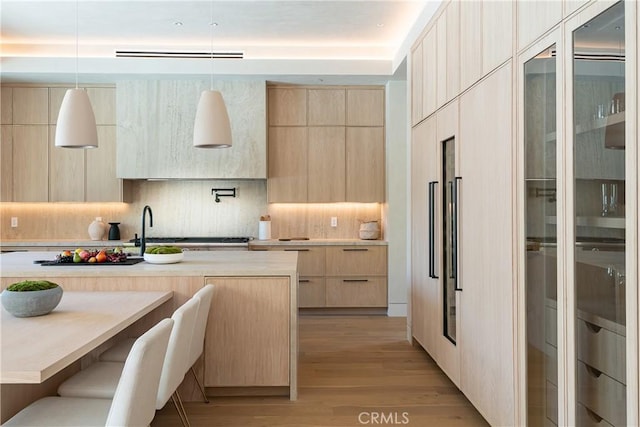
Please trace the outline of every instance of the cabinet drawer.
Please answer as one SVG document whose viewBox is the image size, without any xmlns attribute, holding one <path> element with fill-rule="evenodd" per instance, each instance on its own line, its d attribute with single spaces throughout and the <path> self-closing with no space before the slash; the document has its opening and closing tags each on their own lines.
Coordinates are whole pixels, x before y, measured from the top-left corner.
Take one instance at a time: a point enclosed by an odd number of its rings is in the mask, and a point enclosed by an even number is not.
<svg viewBox="0 0 640 427">
<path fill-rule="evenodd" d="M 300 276 L 323 276 L 325 273 L 325 265 L 326 253 L 324 247 L 316 247 L 311 246 L 307 247 L 286 247 L 282 249 L 285 251 L 298 251 L 298 267 Z"/>
<path fill-rule="evenodd" d="M 606 329 L 578 318 L 577 325 L 577 349 L 578 359 L 609 376 L 624 384 L 626 383 L 626 370 L 625 337 L 617 334 Z"/>
<path fill-rule="evenodd" d="M 577 385 L 577 400 L 590 410 L 614 426 L 626 426 L 626 386 L 610 377 L 592 368 L 581 362 L 578 362 Z"/>
<path fill-rule="evenodd" d="M 347 277 L 343 278 L 326 278 L 326 303 L 327 307 L 387 307 L 387 287 L 386 278 L 376 277 Z"/>
<path fill-rule="evenodd" d="M 298 252 L 298 270 L 300 276 L 325 276 L 325 268 L 326 252 L 324 247 L 314 246 L 288 246 L 284 245 L 272 246 L 260 246 L 253 246 L 250 250 L 257 251 L 263 251 L 267 250 L 272 251 L 293 251 Z"/>
<path fill-rule="evenodd" d="M 359 275 L 365 276 L 376 275 L 387 275 L 387 267 L 386 246 L 338 246 L 336 247 L 328 247 L 326 257 L 326 274 L 336 276 Z"/>
<path fill-rule="evenodd" d="M 577 403 L 577 409 L 576 418 L 578 426 L 587 427 L 614 427 L 609 423 L 603 419 L 580 403 Z"/>
<path fill-rule="evenodd" d="M 325 307 L 326 292 L 325 291 L 325 279 L 321 277 L 301 277 L 299 280 L 298 297 L 299 295 L 298 304 L 298 308 L 312 308 Z"/>
</svg>

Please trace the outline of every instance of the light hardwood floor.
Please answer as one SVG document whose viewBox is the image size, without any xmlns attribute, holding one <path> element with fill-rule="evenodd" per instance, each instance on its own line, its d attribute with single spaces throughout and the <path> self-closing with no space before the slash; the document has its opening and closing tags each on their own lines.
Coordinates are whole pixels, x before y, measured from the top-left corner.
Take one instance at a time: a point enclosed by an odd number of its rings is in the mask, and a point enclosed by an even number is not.
<svg viewBox="0 0 640 427">
<path fill-rule="evenodd" d="M 405 425 L 418 427 L 487 426 L 484 419 L 422 349 L 413 346 L 406 341 L 406 318 L 390 318 L 381 316 L 335 317 L 301 316 L 299 324 L 300 353 L 299 370 L 299 400 L 291 403 L 286 397 L 256 397 L 212 398 L 210 403 L 191 402 L 184 404 L 192 426 L 223 427 L 286 427 L 388 425 Z M 174 407 L 169 404 L 157 414 L 151 427 L 179 426 L 180 422 Z"/>
</svg>

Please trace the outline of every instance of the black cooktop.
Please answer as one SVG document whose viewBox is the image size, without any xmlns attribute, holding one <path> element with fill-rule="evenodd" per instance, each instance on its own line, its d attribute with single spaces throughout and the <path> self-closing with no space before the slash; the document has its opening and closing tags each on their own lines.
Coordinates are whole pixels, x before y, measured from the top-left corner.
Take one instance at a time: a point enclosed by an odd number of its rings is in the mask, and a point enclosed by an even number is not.
<svg viewBox="0 0 640 427">
<path fill-rule="evenodd" d="M 215 243 L 238 244 L 247 243 L 253 238 L 249 237 L 150 237 L 145 239 L 147 243 Z M 139 239 L 132 239 L 128 241 L 134 243 L 139 243 Z"/>
</svg>

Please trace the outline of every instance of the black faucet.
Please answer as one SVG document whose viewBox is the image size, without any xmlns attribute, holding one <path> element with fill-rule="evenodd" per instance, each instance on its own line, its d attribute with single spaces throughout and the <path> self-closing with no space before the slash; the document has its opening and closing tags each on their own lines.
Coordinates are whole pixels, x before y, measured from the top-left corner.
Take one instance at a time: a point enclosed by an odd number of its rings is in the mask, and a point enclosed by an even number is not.
<svg viewBox="0 0 640 427">
<path fill-rule="evenodd" d="M 145 232 L 145 225 L 146 221 L 145 221 L 147 210 L 149 214 L 149 226 L 153 228 L 153 217 L 151 208 L 146 204 L 143 209 L 142 216 L 142 227 L 140 243 L 140 256 L 144 256 L 145 251 L 146 247 Z"/>
</svg>

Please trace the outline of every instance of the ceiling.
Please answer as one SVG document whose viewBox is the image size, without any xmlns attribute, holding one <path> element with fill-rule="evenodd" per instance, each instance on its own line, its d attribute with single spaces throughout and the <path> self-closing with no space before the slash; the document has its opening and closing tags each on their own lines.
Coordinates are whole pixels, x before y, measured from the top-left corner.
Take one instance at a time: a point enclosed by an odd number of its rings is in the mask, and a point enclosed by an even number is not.
<svg viewBox="0 0 640 427">
<path fill-rule="evenodd" d="M 71 83 L 75 81 L 77 68 L 79 83 L 112 83 L 122 79 L 155 78 L 209 78 L 212 72 L 216 79 L 263 79 L 280 82 L 314 84 L 378 84 L 395 79 L 406 79 L 406 55 L 413 41 L 440 5 L 440 0 L 350 0 L 344 1 L 316 0 L 308 1 L 286 0 L 182 1 L 178 0 L 91 0 L 61 1 L 0 0 L 1 50 L 1 78 L 3 82 Z M 115 50 L 178 52 L 211 52 L 212 45 L 214 52 L 242 52 L 244 59 L 176 58 L 115 58 Z M 76 62 L 76 39 L 78 58 Z"/>
</svg>

